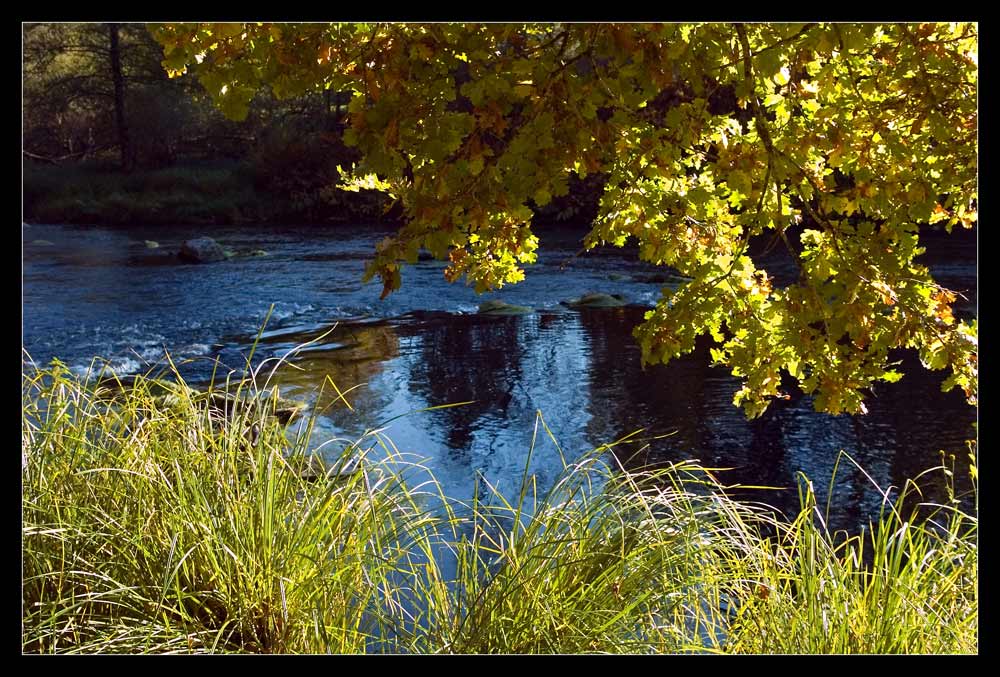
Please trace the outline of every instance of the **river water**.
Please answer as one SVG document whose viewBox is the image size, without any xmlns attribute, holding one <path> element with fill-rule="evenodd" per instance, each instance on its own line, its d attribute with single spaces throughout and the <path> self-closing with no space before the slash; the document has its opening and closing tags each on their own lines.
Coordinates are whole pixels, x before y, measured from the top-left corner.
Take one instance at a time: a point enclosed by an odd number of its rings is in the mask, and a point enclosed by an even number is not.
<svg viewBox="0 0 1000 677">
<path fill-rule="evenodd" d="M 872 483 L 896 487 L 941 460 L 939 450 L 958 456 L 958 489 L 965 488 L 965 440 L 974 436 L 976 413 L 957 392 L 940 393 L 942 374 L 924 371 L 913 355 L 903 355 L 905 376 L 899 383 L 880 385 L 868 403 L 868 416 L 832 416 L 815 412 L 809 397 L 777 403 L 760 419 L 750 422 L 730 403 L 738 382 L 723 370 L 710 367 L 707 346 L 669 365 L 642 368 L 631 330 L 659 295 L 662 284 L 640 280 L 656 270 L 637 261 L 633 251 L 610 249 L 579 256 L 581 230 L 543 230 L 538 263 L 528 268 L 526 281 L 479 297 L 467 286 L 445 282 L 442 262 L 421 262 L 403 270 L 403 289 L 380 302 L 381 283 L 361 284 L 364 262 L 387 231 L 379 227 L 251 229 L 193 227 L 109 229 L 30 224 L 23 227 L 23 347 L 37 365 L 58 358 L 82 375 L 98 355 L 118 374 L 141 373 L 163 362 L 166 349 L 190 383 L 204 383 L 217 368 L 241 370 L 269 310 L 274 307 L 254 356 L 254 362 L 283 356 L 297 345 L 321 337 L 273 374 L 283 396 L 305 399 L 321 411 L 316 439 L 351 439 L 380 426 L 400 451 L 423 459 L 448 495 L 467 500 L 483 481 L 511 494 L 520 484 L 539 411 L 560 447 L 541 434 L 529 467 L 544 488 L 568 460 L 641 429 L 640 442 L 618 446 L 616 455 L 626 466 L 694 459 L 719 469 L 722 482 L 779 488 L 736 492 L 790 512 L 798 505 L 797 478 L 800 472 L 813 479 L 822 502 L 840 451 L 848 452 L 866 471 L 841 462 L 832 497 L 831 526 L 855 531 L 876 514 L 883 498 Z M 926 261 L 940 282 L 969 296 L 959 313 L 975 314 L 977 270 L 975 236 L 932 237 Z M 184 239 L 207 234 L 233 250 L 264 249 L 268 255 L 201 265 L 179 263 L 175 255 Z M 622 294 L 630 305 L 619 309 L 573 311 L 558 302 L 592 291 Z M 534 314 L 512 317 L 476 316 L 477 305 L 490 297 L 538 309 Z M 789 263 L 776 259 L 765 264 L 780 282 L 791 274 Z M 319 402 L 315 393 L 330 378 L 354 407 L 349 411 L 327 385 Z M 924 499 L 944 500 L 944 486 L 932 482 Z M 426 408 L 467 401 L 472 404 L 430 411 Z"/>
</svg>

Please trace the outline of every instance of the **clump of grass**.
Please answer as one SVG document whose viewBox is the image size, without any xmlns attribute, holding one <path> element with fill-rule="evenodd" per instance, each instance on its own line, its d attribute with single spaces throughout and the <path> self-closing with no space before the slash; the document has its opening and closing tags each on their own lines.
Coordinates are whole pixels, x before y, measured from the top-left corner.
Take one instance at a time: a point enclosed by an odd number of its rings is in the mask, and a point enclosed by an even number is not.
<svg viewBox="0 0 1000 677">
<path fill-rule="evenodd" d="M 22 433 L 23 483 L 23 649 L 29 652 L 261 652 L 265 653 L 360 652 L 396 622 L 391 619 L 404 604 L 402 589 L 385 585 L 420 548 L 428 519 L 417 503 L 417 492 L 399 490 L 401 475 L 377 464 L 341 481 L 312 484 L 289 472 L 283 432 L 270 418 L 274 404 L 258 396 L 259 407 L 232 414 L 223 426 L 193 397 L 155 397 L 150 379 L 140 378 L 111 402 L 58 366 L 24 377 Z M 259 425 L 256 443 L 249 441 L 246 430 Z M 253 387 L 241 381 L 235 390 Z"/>
<path fill-rule="evenodd" d="M 721 495 L 711 474 L 691 462 L 647 472 L 628 473 L 606 461 L 606 454 L 594 453 L 566 467 L 551 489 L 539 494 L 534 478 L 525 476 L 519 496 L 508 499 L 490 487 L 484 496 L 477 495 L 469 509 L 463 536 L 452 544 L 457 570 L 454 586 L 432 585 L 417 596 L 429 600 L 425 649 L 462 653 L 653 653 L 709 650 L 717 645 L 727 617 L 716 593 L 719 582 L 732 578 L 734 566 L 742 560 L 742 543 L 728 536 L 733 511 L 749 516 L 751 509 L 731 502 L 721 509 Z"/>
<path fill-rule="evenodd" d="M 371 453 L 363 471 L 336 482 L 308 483 L 291 471 L 288 455 L 305 452 L 313 417 L 292 440 L 274 420 L 278 400 L 250 376 L 218 387 L 253 404 L 229 409 L 223 419 L 180 381 L 167 398 L 156 392 L 162 381 L 140 376 L 114 399 L 58 365 L 22 375 L 23 650 L 28 652 L 519 653 L 975 653 L 978 612 L 977 518 L 954 503 L 903 510 L 918 483 L 909 483 L 865 534 L 848 538 L 828 533 L 809 484 L 804 484 L 801 513 L 791 522 L 777 521 L 771 512 L 729 499 L 712 472 L 690 462 L 643 472 L 626 472 L 604 448 L 568 464 L 550 489 L 540 490 L 525 469 L 517 496 L 505 496 L 488 486 L 467 505 L 448 500 L 376 430 L 345 446 L 343 460 L 367 448 Z"/>
<path fill-rule="evenodd" d="M 552 488 L 538 496 L 533 478 L 525 476 L 520 494 L 512 501 L 491 489 L 474 500 L 464 524 L 466 534 L 452 543 L 457 572 L 453 586 L 436 581 L 415 595 L 427 602 L 426 634 L 418 643 L 424 650 L 469 653 L 916 653 L 976 653 L 978 642 L 978 519 L 959 508 L 961 501 L 953 496 L 947 506 L 919 503 L 906 514 L 903 509 L 920 490 L 917 477 L 892 502 L 886 490 L 883 511 L 867 533 L 851 537 L 829 533 L 808 479 L 804 478 L 800 512 L 790 523 L 777 518 L 772 510 L 731 500 L 712 473 L 692 462 L 631 474 L 604 462 L 602 455 L 591 455 L 565 469 Z M 952 472 L 943 465 L 924 474 Z"/>
<path fill-rule="evenodd" d="M 957 497 L 942 505 L 920 503 L 904 512 L 913 495 L 919 495 L 919 478 L 909 481 L 893 502 L 887 490 L 879 518 L 862 535 L 830 535 L 809 481 L 803 478 L 802 511 L 790 525 L 784 526 L 775 542 L 762 543 L 758 551 L 770 554 L 760 558 L 756 594 L 749 595 L 731 627 L 726 651 L 745 653 L 976 653 L 978 646 L 978 517 L 961 509 Z M 951 475 L 951 470 L 943 465 L 930 471 Z"/>
</svg>

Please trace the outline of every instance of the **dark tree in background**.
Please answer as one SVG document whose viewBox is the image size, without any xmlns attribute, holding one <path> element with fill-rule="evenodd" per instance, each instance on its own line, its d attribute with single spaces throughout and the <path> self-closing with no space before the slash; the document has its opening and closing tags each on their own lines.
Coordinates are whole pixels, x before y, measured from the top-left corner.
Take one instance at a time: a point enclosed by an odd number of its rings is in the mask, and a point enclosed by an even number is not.
<svg viewBox="0 0 1000 677">
<path fill-rule="evenodd" d="M 114 95 L 115 123 L 122 169 L 126 171 L 131 170 L 134 160 L 127 127 L 125 112 L 125 85 L 122 71 L 120 43 L 119 39 L 120 25 L 116 23 L 108 23 L 109 43 L 109 57 Z"/>
<path fill-rule="evenodd" d="M 23 25 L 23 143 L 25 158 L 37 162 L 58 163 L 95 161 L 125 169 L 169 166 L 181 159 L 197 157 L 209 159 L 243 152 L 253 144 L 254 128 L 260 125 L 261 114 L 241 124 L 232 123 L 212 108 L 206 98 L 193 84 L 168 79 L 162 68 L 162 49 L 154 42 L 144 24 L 122 23 L 67 23 Z"/>
</svg>

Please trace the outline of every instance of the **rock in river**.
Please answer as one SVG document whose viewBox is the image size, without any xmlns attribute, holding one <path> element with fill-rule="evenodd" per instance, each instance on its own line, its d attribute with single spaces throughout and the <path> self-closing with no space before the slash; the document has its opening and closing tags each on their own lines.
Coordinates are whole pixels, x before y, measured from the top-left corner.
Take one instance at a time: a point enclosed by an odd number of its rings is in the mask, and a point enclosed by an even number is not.
<svg viewBox="0 0 1000 677">
<path fill-rule="evenodd" d="M 577 299 L 570 299 L 561 303 L 572 308 L 607 308 L 620 307 L 626 305 L 623 297 L 619 294 L 610 295 L 601 293 L 588 293 Z"/>
<path fill-rule="evenodd" d="M 666 273 L 656 273 L 645 275 L 636 275 L 632 277 L 633 281 L 643 283 L 666 284 L 680 285 L 691 281 L 692 278 Z"/>
<path fill-rule="evenodd" d="M 234 394 L 217 391 L 211 391 L 202 395 L 211 413 L 220 416 L 224 419 L 229 419 L 234 416 L 256 415 L 260 408 L 269 413 L 273 410 L 273 415 L 279 424 L 287 425 L 299 417 L 306 407 L 305 403 L 289 400 L 276 396 L 272 402 L 269 393 L 262 393 L 260 398 L 242 394 L 238 397 Z"/>
<path fill-rule="evenodd" d="M 185 241 L 182 245 L 179 255 L 181 259 L 197 263 L 205 263 L 221 261 L 227 258 L 221 246 L 213 239 L 209 237 L 201 237 Z"/>
<path fill-rule="evenodd" d="M 514 305 L 498 300 L 488 300 L 481 304 L 478 309 L 479 314 L 496 315 L 517 315 L 526 314 L 534 312 L 532 308 Z"/>
<path fill-rule="evenodd" d="M 159 408 L 182 410 L 191 405 L 208 410 L 212 422 L 224 425 L 229 421 L 240 419 L 253 419 L 263 414 L 274 419 L 278 424 L 285 426 L 296 420 L 307 407 L 306 403 L 281 397 L 278 393 L 263 391 L 256 395 L 247 390 L 237 394 L 214 389 L 202 392 L 184 384 L 165 379 L 154 379 L 138 376 L 115 376 L 102 379 L 96 386 L 95 395 L 112 400 L 121 397 L 129 390 L 141 386 L 146 390 Z"/>
</svg>

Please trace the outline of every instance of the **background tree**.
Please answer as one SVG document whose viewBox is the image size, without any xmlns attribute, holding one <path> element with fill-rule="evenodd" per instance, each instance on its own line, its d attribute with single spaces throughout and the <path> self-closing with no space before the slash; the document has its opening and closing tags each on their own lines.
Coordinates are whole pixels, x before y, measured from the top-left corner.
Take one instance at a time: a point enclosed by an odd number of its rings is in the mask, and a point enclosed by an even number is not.
<svg viewBox="0 0 1000 677">
<path fill-rule="evenodd" d="M 257 117 L 241 125 L 225 119 L 209 102 L 196 83 L 169 79 L 161 66 L 162 51 L 143 24 L 68 23 L 64 24 L 24 24 L 23 75 L 24 147 L 27 158 L 48 162 L 110 161 L 114 152 L 119 167 L 158 167 L 172 164 L 180 157 L 220 157 L 227 140 L 238 140 L 244 151 L 251 146 Z"/>
<path fill-rule="evenodd" d="M 24 24 L 23 142 L 25 161 L 25 218 L 66 222 L 106 223 L 204 221 L 219 222 L 289 220 L 320 222 L 335 218 L 380 216 L 386 199 L 378 193 L 351 196 L 331 188 L 342 180 L 336 166 L 351 166 L 359 154 L 343 144 L 343 119 L 351 93 L 311 92 L 281 100 L 263 93 L 255 98 L 245 119 L 238 122 L 225 118 L 195 81 L 169 78 L 161 65 L 162 50 L 142 24 Z M 170 166 L 176 171 L 155 173 Z"/>
<path fill-rule="evenodd" d="M 131 90 L 153 82 L 166 83 L 162 75 L 157 72 L 155 46 L 142 26 L 133 24 L 26 24 L 24 28 L 24 76 L 26 151 L 44 157 L 49 153 L 57 159 L 65 157 L 88 157 L 111 146 L 118 148 L 121 167 L 130 168 L 135 158 L 130 140 L 126 98 Z"/>
<path fill-rule="evenodd" d="M 944 388 L 961 387 L 972 404 L 977 400 L 977 323 L 956 320 L 951 309 L 955 293 L 936 284 L 918 261 L 920 230 L 934 224 L 971 228 L 977 220 L 977 27 L 971 24 L 427 25 L 379 24 L 257 24 L 177 24 L 152 27 L 172 76 L 191 70 L 227 116 L 240 119 L 263 84 L 280 99 L 327 91 L 352 91 L 346 141 L 362 152 L 356 183 L 384 188 L 402 205 L 407 221 L 396 236 L 381 243 L 366 275 L 382 277 L 385 295 L 400 285 L 400 266 L 424 247 L 451 263 L 444 273 L 450 281 L 465 276 L 480 292 L 523 279 L 522 265 L 534 261 L 537 239 L 531 229 L 532 208 L 567 193 L 570 175 L 607 174 L 600 209 L 585 245 L 637 241 L 642 259 L 677 269 L 693 281 L 664 295 L 636 331 L 646 363 L 665 362 L 692 349 L 697 336 L 709 333 L 717 344 L 712 357 L 745 381 L 734 401 L 758 416 L 779 391 L 784 371 L 826 412 L 864 412 L 863 394 L 876 380 L 898 381 L 889 353 L 896 347 L 915 348 L 928 369 L 951 368 Z M 797 282 L 780 289 L 747 253 L 750 238 L 766 233 L 789 252 L 801 268 Z"/>
</svg>

